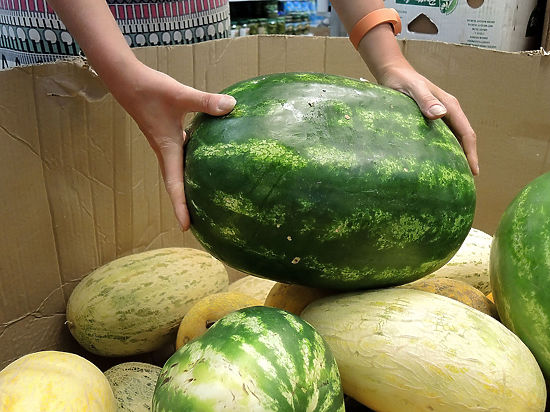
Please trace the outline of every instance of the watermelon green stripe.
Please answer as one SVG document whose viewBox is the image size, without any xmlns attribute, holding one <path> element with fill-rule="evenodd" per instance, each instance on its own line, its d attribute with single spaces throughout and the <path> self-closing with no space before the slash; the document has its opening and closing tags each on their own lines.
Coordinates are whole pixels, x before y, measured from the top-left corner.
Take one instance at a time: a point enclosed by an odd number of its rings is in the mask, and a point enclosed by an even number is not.
<svg viewBox="0 0 550 412">
<path fill-rule="evenodd" d="M 527 184 L 509 205 L 501 218 L 491 246 L 490 265 L 490 284 L 501 321 L 522 339 L 535 356 L 541 367 L 546 378 L 550 379 L 550 206 L 550 173 L 545 173 Z"/>
<path fill-rule="evenodd" d="M 153 399 L 153 411 L 164 412 L 184 410 L 205 412 L 223 410 L 285 411 L 344 411 L 343 398 L 338 368 L 324 340 L 311 326 L 292 314 L 278 309 L 265 307 L 252 307 L 233 312 L 217 322 L 200 338 L 185 345 L 166 362 L 159 378 Z"/>
<path fill-rule="evenodd" d="M 233 112 L 223 117 L 198 115 L 191 126 L 185 161 L 185 185 L 193 232 L 206 249 L 225 263 L 242 271 L 280 281 L 341 289 L 387 286 L 417 279 L 445 264 L 458 249 L 471 227 L 475 206 L 475 187 L 464 153 L 452 133 L 442 121 L 430 121 L 423 117 L 415 101 L 399 92 L 366 82 L 338 76 L 310 73 L 289 73 L 264 76 L 239 83 L 223 91 L 236 97 L 237 103 Z"/>
</svg>

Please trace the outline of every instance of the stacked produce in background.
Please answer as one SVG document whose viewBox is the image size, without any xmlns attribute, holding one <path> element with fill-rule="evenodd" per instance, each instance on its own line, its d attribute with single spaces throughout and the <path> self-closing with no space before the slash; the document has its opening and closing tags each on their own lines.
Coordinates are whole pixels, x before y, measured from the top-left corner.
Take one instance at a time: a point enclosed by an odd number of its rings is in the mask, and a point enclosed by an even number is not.
<svg viewBox="0 0 550 412">
<path fill-rule="evenodd" d="M 339 77 L 305 73 L 266 76 L 239 83 L 229 90 L 239 101 L 231 115 L 222 118 L 196 117 L 186 158 L 186 189 L 195 235 L 207 251 L 187 248 L 157 249 L 116 259 L 85 276 L 71 294 L 67 307 L 67 326 L 79 344 L 94 356 L 110 359 L 116 364 L 103 373 L 89 361 L 73 354 L 50 351 L 27 355 L 0 371 L 0 410 L 7 412 L 33 411 L 205 411 L 209 410 L 324 411 L 545 411 L 549 358 L 547 229 L 550 215 L 550 173 L 536 180 L 520 194 L 503 217 L 495 238 L 472 227 L 475 194 L 472 177 L 460 146 L 442 121 L 427 121 L 410 98 L 375 85 Z M 168 356 L 158 364 L 132 361 L 136 355 L 149 353 L 168 346 Z M 231 284 L 223 262 L 250 274 Z M 496 305 L 485 296 L 493 292 Z"/>
<path fill-rule="evenodd" d="M 315 29 L 323 26 L 328 27 L 328 16 L 318 12 L 316 1 L 312 0 L 282 1 L 263 0 L 247 1 L 236 0 L 230 2 L 231 18 L 231 38 L 240 37 L 249 35 L 268 34 L 307 35 L 312 35 Z M 327 29 L 325 34 L 329 34 Z"/>
</svg>

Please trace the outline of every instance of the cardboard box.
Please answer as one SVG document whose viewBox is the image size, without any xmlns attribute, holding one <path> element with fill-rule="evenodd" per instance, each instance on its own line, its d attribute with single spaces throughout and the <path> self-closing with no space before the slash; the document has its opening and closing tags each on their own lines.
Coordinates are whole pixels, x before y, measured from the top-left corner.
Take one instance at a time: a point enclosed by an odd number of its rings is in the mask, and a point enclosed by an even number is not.
<svg viewBox="0 0 550 412">
<path fill-rule="evenodd" d="M 550 1 L 547 1 L 545 14 L 544 18 L 542 34 L 541 46 L 546 52 L 550 51 Z"/>
<path fill-rule="evenodd" d="M 132 119 L 122 110 L 87 66 L 78 61 L 0 71 L 0 302 L 0 369 L 23 354 L 46 349 L 68 350 L 85 355 L 97 363 L 102 361 L 82 351 L 71 337 L 65 324 L 65 304 L 76 283 L 93 269 L 117 257 L 153 248 L 177 245 L 200 247 L 191 234 L 179 230 L 163 185 L 155 156 Z M 492 234 L 504 209 L 524 185 L 550 168 L 550 57 L 535 53 L 505 53 L 437 42 L 401 41 L 402 51 L 419 72 L 458 98 L 478 135 L 481 173 L 476 182 L 478 197 L 474 226 Z M 289 71 L 316 71 L 372 79 L 365 65 L 346 38 L 262 36 L 215 41 L 189 46 L 135 49 L 137 56 L 147 64 L 199 89 L 216 92 L 237 81 L 265 73 Z M 233 280 L 242 275 L 231 270 Z"/>
<path fill-rule="evenodd" d="M 402 19 L 403 29 L 399 37 L 405 39 L 431 40 L 469 45 L 505 51 L 516 51 L 536 49 L 540 47 L 540 33 L 541 27 L 536 27 L 533 13 L 537 13 L 537 0 L 385 0 L 385 6 L 395 8 Z"/>
</svg>

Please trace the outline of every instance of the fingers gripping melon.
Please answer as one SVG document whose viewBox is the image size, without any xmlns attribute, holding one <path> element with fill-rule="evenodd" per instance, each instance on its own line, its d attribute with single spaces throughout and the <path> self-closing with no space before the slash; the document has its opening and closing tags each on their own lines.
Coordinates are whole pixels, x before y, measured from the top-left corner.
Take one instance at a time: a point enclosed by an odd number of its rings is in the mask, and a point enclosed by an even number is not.
<svg viewBox="0 0 550 412">
<path fill-rule="evenodd" d="M 185 153 L 185 188 L 192 230 L 205 249 L 228 265 L 241 271 L 282 282 L 329 289 L 348 290 L 396 285 L 413 281 L 439 268 L 453 256 L 467 235 L 472 223 L 475 207 L 475 185 L 464 153 L 453 134 L 442 120 L 428 121 L 411 98 L 392 89 L 346 77 L 315 73 L 276 73 L 239 82 L 223 91 L 234 96 L 238 102 L 230 114 L 219 117 L 200 114 L 193 120 Z"/>
</svg>

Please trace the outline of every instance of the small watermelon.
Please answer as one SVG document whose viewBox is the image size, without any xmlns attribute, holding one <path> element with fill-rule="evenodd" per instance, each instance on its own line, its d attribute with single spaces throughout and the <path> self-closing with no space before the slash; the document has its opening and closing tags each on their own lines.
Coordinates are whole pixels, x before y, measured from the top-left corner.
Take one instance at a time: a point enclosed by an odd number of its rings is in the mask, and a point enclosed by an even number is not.
<svg viewBox="0 0 550 412">
<path fill-rule="evenodd" d="M 200 337 L 183 346 L 166 362 L 158 379 L 153 398 L 153 412 L 258 411 L 327 411 L 344 411 L 344 401 L 338 368 L 331 352 L 324 340 L 310 325 L 298 317 L 283 310 L 262 306 L 254 306 L 235 311 L 220 319 Z"/>
</svg>

